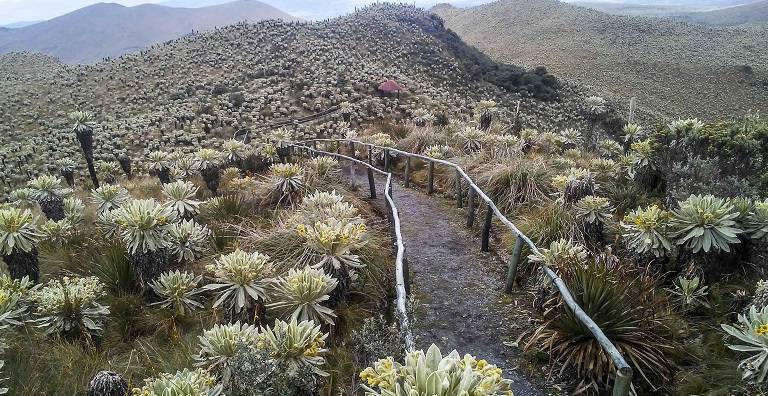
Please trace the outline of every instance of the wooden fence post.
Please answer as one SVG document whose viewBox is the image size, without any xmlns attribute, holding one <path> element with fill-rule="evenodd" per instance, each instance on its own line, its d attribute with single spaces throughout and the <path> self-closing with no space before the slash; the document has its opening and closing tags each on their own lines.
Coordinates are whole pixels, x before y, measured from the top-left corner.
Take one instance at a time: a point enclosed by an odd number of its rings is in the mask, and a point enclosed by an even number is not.
<svg viewBox="0 0 768 396">
<path fill-rule="evenodd" d="M 410 187 L 411 169 L 411 159 L 410 155 L 406 155 L 405 173 L 405 177 L 404 184 L 405 182 L 405 187 L 408 188 Z"/>
<path fill-rule="evenodd" d="M 371 168 L 367 168 L 367 172 L 369 184 L 370 196 L 373 200 L 377 198 L 375 181 L 373 171 Z"/>
<path fill-rule="evenodd" d="M 489 252 L 489 247 L 491 226 L 493 215 L 494 214 L 490 204 L 486 204 L 486 212 L 484 224 L 482 231 L 481 251 L 485 252 Z"/>
<path fill-rule="evenodd" d="M 628 396 L 630 392 L 632 377 L 632 370 L 629 366 L 623 370 L 617 370 L 613 388 L 612 392 L 612 396 Z"/>
<path fill-rule="evenodd" d="M 515 246 L 508 266 L 507 276 L 505 285 L 504 289 L 504 293 L 507 294 L 511 293 L 513 288 L 517 270 L 524 241 L 520 235 L 517 235 Z"/>
<path fill-rule="evenodd" d="M 429 195 L 433 194 L 434 190 L 434 162 L 430 160 L 428 166 L 428 179 L 427 194 Z"/>
<path fill-rule="evenodd" d="M 388 149 L 384 149 L 383 153 L 384 159 L 384 170 L 388 172 L 389 172 L 390 164 L 391 159 L 390 161 L 389 151 Z"/>
<path fill-rule="evenodd" d="M 473 226 L 475 217 L 474 210 L 475 192 L 474 188 L 470 185 L 467 198 L 468 205 L 467 212 L 467 227 L 470 228 Z"/>
<path fill-rule="evenodd" d="M 371 166 L 373 163 L 373 156 L 372 152 L 373 150 L 372 146 L 368 145 L 368 162 Z"/>
<path fill-rule="evenodd" d="M 457 208 L 462 208 L 463 204 L 462 183 L 463 178 L 461 174 L 457 168 L 456 173 L 456 183 L 455 192 L 456 196 Z"/>
</svg>

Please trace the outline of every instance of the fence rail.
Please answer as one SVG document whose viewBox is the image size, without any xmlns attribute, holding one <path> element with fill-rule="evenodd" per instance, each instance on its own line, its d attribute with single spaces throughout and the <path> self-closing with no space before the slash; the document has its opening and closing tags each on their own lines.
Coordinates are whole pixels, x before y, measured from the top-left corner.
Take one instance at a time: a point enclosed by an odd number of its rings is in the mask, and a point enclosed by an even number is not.
<svg viewBox="0 0 768 396">
<path fill-rule="evenodd" d="M 455 169 L 456 175 L 456 186 L 457 206 L 461 209 L 463 202 L 463 192 L 462 181 L 467 183 L 467 226 L 471 227 L 474 223 L 475 212 L 474 203 L 476 195 L 487 206 L 481 236 L 481 251 L 490 250 L 490 234 L 492 221 L 494 216 L 515 236 L 516 242 L 509 260 L 504 290 L 505 293 L 510 293 L 513 288 L 522 251 L 523 245 L 527 245 L 534 254 L 539 252 L 535 244 L 514 225 L 498 208 L 493 201 L 471 178 L 460 166 L 452 162 L 433 158 L 388 147 L 376 145 L 352 139 L 314 139 L 298 143 L 308 149 L 307 144 L 311 144 L 314 151 L 318 152 L 317 143 L 325 143 L 324 153 L 361 163 L 365 163 L 357 159 L 341 155 L 341 142 L 347 145 L 355 156 L 355 145 L 367 148 L 367 163 L 371 179 L 370 167 L 378 171 L 374 164 L 373 154 L 376 149 L 383 153 L 384 170 L 379 172 L 387 173 L 387 185 L 391 193 L 391 158 L 393 153 L 406 158 L 404 181 L 406 187 L 410 186 L 412 168 L 411 159 L 416 158 L 428 163 L 427 193 L 431 195 L 434 191 L 434 171 L 436 163 Z M 612 392 L 613 396 L 626 396 L 630 392 L 633 370 L 616 347 L 608 338 L 600 328 L 578 304 L 562 279 L 548 265 L 541 263 L 541 269 L 555 286 L 566 304 L 577 318 L 592 334 L 606 353 L 611 357 L 616 373 Z M 335 154 L 328 151 L 329 142 L 335 145 Z M 398 234 L 398 244 L 402 244 L 402 238 Z M 404 269 L 399 263 L 398 270 Z M 392 208 L 396 209 L 392 200 Z M 399 217 L 397 220 L 399 232 Z"/>
</svg>

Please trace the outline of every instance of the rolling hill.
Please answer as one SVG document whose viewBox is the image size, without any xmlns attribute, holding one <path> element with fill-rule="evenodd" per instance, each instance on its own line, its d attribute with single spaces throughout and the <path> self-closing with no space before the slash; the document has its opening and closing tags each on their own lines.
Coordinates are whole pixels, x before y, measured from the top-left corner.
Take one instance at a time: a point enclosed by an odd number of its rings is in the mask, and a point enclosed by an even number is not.
<svg viewBox="0 0 768 396">
<path fill-rule="evenodd" d="M 443 5 L 432 9 L 443 18 L 447 27 L 458 33 L 464 40 L 486 52 L 496 60 L 529 66 L 545 65 L 552 72 L 588 87 L 595 93 L 625 102 L 635 95 L 641 108 L 657 119 L 694 116 L 710 119 L 741 114 L 750 110 L 768 107 L 768 49 L 764 44 L 768 38 L 768 28 L 723 28 L 690 24 L 659 18 L 617 16 L 552 0 L 503 0 L 495 3 L 464 9 Z"/>
<path fill-rule="evenodd" d="M 142 49 L 157 43 L 177 38 L 196 31 L 203 31 L 247 20 L 252 22 L 267 19 L 277 19 L 294 20 L 295 18 L 271 6 L 255 0 L 241 0 L 209 7 L 190 9 L 147 4 L 131 7 L 110 3 L 98 3 L 50 20 L 21 28 L 0 30 L 0 53 L 29 51 L 54 55 L 66 63 L 92 63 L 104 57 L 113 57 Z"/>
<path fill-rule="evenodd" d="M 759 25 L 768 23 L 768 0 L 764 0 L 748 4 L 704 12 L 698 12 L 686 13 L 675 16 L 678 19 L 691 22 L 712 25 L 727 26 L 731 26 L 751 24 Z"/>
</svg>

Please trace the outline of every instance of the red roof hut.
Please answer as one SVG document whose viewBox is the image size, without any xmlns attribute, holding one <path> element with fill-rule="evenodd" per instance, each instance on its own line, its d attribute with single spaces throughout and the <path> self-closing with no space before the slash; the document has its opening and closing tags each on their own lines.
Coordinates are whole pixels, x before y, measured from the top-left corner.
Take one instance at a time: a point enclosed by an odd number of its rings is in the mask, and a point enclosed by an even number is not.
<svg viewBox="0 0 768 396">
<path fill-rule="evenodd" d="M 394 80 L 390 80 L 392 79 L 386 81 L 379 85 L 378 90 L 385 94 L 397 94 L 399 98 L 399 93 L 406 88 Z"/>
</svg>

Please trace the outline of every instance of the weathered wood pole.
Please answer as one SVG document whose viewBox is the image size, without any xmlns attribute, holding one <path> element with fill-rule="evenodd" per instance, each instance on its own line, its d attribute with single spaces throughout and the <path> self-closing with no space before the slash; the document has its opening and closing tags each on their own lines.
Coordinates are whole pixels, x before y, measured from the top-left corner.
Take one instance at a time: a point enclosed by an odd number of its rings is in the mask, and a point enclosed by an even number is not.
<svg viewBox="0 0 768 396">
<path fill-rule="evenodd" d="M 484 224 L 482 231 L 481 251 L 485 252 L 489 252 L 489 247 L 491 226 L 493 215 L 493 211 L 490 204 L 486 204 L 486 212 Z"/>
<path fill-rule="evenodd" d="M 391 162 L 390 158 L 389 151 L 388 149 L 384 149 L 383 153 L 384 159 L 384 170 L 388 172 L 389 172 L 390 164 Z"/>
<path fill-rule="evenodd" d="M 369 184 L 370 196 L 373 200 L 377 198 L 375 181 L 373 171 L 371 168 L 367 168 L 367 172 Z"/>
<path fill-rule="evenodd" d="M 473 226 L 475 217 L 474 208 L 474 203 L 475 199 L 474 198 L 476 193 L 473 187 L 470 185 L 467 198 L 467 227 L 470 228 Z"/>
<path fill-rule="evenodd" d="M 372 154 L 373 149 L 371 145 L 368 145 L 368 163 L 372 165 L 373 163 L 373 152 Z"/>
<path fill-rule="evenodd" d="M 429 195 L 433 194 L 434 190 L 434 162 L 430 160 L 428 166 L 428 181 L 427 192 Z"/>
<path fill-rule="evenodd" d="M 462 208 L 463 204 L 462 183 L 463 178 L 461 174 L 457 168 L 456 173 L 456 185 L 455 189 L 457 208 Z"/>
<path fill-rule="evenodd" d="M 504 293 L 508 294 L 511 293 L 513 288 L 522 249 L 524 241 L 520 235 L 517 235 L 516 241 L 514 249 L 512 254 L 510 258 L 504 290 Z"/>
<path fill-rule="evenodd" d="M 406 155 L 405 173 L 405 177 L 404 184 L 405 182 L 405 187 L 408 188 L 410 187 L 411 169 L 411 159 L 410 155 Z"/>
</svg>

